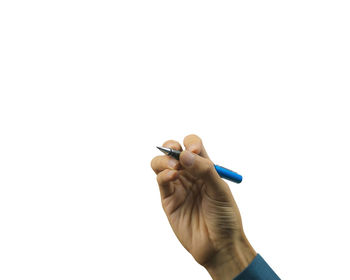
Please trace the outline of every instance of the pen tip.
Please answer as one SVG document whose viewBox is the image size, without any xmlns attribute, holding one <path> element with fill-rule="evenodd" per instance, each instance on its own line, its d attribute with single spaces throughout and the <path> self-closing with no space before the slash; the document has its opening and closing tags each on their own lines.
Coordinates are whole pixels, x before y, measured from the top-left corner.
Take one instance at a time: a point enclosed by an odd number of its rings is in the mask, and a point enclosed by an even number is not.
<svg viewBox="0 0 350 280">
<path fill-rule="evenodd" d="M 161 147 L 156 146 L 159 150 L 166 154 L 168 154 L 171 150 L 172 149 Z"/>
</svg>

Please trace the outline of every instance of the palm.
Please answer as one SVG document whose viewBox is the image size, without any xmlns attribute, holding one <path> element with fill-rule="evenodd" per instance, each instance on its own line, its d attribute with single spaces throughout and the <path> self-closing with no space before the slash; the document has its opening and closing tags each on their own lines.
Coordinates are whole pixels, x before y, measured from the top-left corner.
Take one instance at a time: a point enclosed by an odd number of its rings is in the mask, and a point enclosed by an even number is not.
<svg viewBox="0 0 350 280">
<path fill-rule="evenodd" d="M 227 188 L 227 194 L 219 199 L 209 197 L 206 191 L 207 183 L 200 179 L 195 178 L 184 170 L 180 170 L 179 177 L 171 183 L 172 194 L 162 199 L 163 208 L 175 234 L 186 250 L 190 252 L 197 262 L 203 265 L 209 261 L 215 254 L 223 248 L 230 245 L 230 237 L 235 231 L 239 229 L 241 224 L 240 219 L 239 212 L 236 211 L 237 207 L 227 184 L 223 182 Z"/>
</svg>

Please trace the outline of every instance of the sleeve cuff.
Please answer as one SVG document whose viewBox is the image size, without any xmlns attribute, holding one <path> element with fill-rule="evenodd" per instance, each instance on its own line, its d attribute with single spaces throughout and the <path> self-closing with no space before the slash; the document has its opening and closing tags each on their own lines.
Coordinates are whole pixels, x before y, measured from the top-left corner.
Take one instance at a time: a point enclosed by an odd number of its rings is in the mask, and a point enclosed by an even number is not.
<svg viewBox="0 0 350 280">
<path fill-rule="evenodd" d="M 240 274 L 236 276 L 233 280 L 281 280 L 266 262 L 258 253 L 257 255 L 249 265 Z"/>
</svg>

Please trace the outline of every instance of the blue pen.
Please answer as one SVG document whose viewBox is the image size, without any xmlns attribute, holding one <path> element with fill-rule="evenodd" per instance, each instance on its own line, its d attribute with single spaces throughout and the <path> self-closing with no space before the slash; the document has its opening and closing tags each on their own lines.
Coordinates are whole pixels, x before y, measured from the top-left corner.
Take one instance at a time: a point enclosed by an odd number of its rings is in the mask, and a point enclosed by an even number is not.
<svg viewBox="0 0 350 280">
<path fill-rule="evenodd" d="M 214 165 L 215 168 L 220 177 L 231 181 L 237 183 L 241 183 L 242 179 L 242 176 L 239 174 L 233 171 L 218 165 Z M 179 158 L 181 151 L 170 149 L 172 148 L 159 147 L 157 146 L 158 149 L 167 155 L 171 156 L 176 159 L 179 160 Z"/>
</svg>

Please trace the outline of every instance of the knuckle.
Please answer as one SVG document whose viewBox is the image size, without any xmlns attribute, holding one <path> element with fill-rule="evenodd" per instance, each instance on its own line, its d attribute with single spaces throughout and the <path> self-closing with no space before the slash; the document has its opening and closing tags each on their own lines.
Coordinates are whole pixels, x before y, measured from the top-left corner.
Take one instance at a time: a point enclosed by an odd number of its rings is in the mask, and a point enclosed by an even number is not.
<svg viewBox="0 0 350 280">
<path fill-rule="evenodd" d="M 162 175 L 160 174 L 158 174 L 157 177 L 157 183 L 160 185 L 162 182 L 162 177 L 161 179 Z"/>
<path fill-rule="evenodd" d="M 151 168 L 154 170 L 155 170 L 155 158 L 153 158 L 150 163 Z"/>
<path fill-rule="evenodd" d="M 166 174 L 165 175 L 163 170 L 162 172 L 160 172 L 157 176 L 157 181 L 159 185 L 162 185 L 164 182 L 164 177 Z"/>
<path fill-rule="evenodd" d="M 171 148 L 175 149 L 179 146 L 178 145 L 177 141 L 173 140 L 168 140 L 163 143 L 163 147 Z"/>
<path fill-rule="evenodd" d="M 159 167 L 159 162 L 160 156 L 156 156 L 158 157 L 154 157 L 151 162 L 151 167 L 155 172 Z"/>
</svg>

